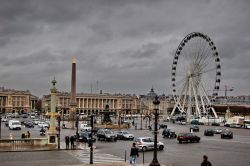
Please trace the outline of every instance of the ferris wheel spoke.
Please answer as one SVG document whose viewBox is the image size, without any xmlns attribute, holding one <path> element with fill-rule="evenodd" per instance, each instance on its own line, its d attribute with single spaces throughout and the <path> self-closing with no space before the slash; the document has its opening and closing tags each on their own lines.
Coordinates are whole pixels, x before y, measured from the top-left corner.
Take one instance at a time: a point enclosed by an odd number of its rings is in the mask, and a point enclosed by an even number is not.
<svg viewBox="0 0 250 166">
<path fill-rule="evenodd" d="M 192 96 L 194 96 L 196 109 L 195 108 L 196 115 L 197 113 L 200 118 L 200 112 L 198 99 L 197 95 L 198 91 L 197 92 L 197 87 L 194 83 L 192 78 L 191 80 L 191 84 L 192 90 L 194 95 Z"/>
</svg>

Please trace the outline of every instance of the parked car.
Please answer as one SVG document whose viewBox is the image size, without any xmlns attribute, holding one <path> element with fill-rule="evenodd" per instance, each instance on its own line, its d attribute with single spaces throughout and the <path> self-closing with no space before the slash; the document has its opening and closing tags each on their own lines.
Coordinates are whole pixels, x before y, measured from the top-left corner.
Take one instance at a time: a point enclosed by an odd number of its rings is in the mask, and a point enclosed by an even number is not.
<svg viewBox="0 0 250 166">
<path fill-rule="evenodd" d="M 191 131 L 195 132 L 199 132 L 199 126 L 195 125 L 192 125 L 190 128 L 190 133 Z"/>
<path fill-rule="evenodd" d="M 221 134 L 222 133 L 222 129 L 220 128 L 215 128 L 214 131 L 215 134 Z"/>
<path fill-rule="evenodd" d="M 129 140 L 133 140 L 134 139 L 134 135 L 129 133 L 130 132 L 124 131 L 119 131 L 115 134 L 117 135 L 117 139 Z"/>
<path fill-rule="evenodd" d="M 154 142 L 153 138 L 149 137 L 140 137 L 135 140 L 135 141 L 138 147 L 139 151 L 143 151 L 152 150 L 154 149 Z M 157 149 L 162 150 L 164 149 L 164 143 L 163 143 L 159 141 L 157 143 Z"/>
<path fill-rule="evenodd" d="M 222 131 L 221 135 L 221 139 L 226 138 L 232 139 L 233 137 L 233 132 L 231 130 L 227 129 L 226 129 Z"/>
<path fill-rule="evenodd" d="M 214 130 L 212 129 L 205 129 L 204 134 L 204 136 L 214 136 Z"/>
<path fill-rule="evenodd" d="M 197 136 L 193 133 L 180 133 L 179 135 L 178 133 L 177 140 L 180 142 L 178 143 L 187 142 L 191 142 L 189 143 L 195 142 L 199 142 L 200 141 L 200 137 Z"/>
<path fill-rule="evenodd" d="M 80 132 L 79 135 L 79 139 L 78 137 L 79 142 L 85 142 L 86 143 L 90 141 L 91 140 L 90 136 L 90 132 Z M 96 142 L 96 138 L 92 137 L 92 142 Z"/>
<path fill-rule="evenodd" d="M 171 129 L 167 129 L 165 128 L 162 133 L 163 138 L 176 138 L 177 137 L 176 133 L 172 130 Z"/>
<path fill-rule="evenodd" d="M 97 133 L 97 139 L 99 140 L 103 139 L 101 140 L 110 141 L 116 141 L 117 139 L 116 133 L 115 135 L 114 132 L 112 130 L 108 129 L 99 129 Z"/>
</svg>

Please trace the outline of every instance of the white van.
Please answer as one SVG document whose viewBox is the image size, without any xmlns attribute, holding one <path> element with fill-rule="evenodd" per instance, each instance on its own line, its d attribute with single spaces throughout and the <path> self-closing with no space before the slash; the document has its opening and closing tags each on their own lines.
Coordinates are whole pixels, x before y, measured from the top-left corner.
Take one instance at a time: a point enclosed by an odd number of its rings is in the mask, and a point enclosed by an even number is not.
<svg viewBox="0 0 250 166">
<path fill-rule="evenodd" d="M 81 131 L 91 131 L 91 126 L 88 125 L 88 124 L 82 123 L 84 124 L 80 124 L 80 127 Z"/>
<path fill-rule="evenodd" d="M 14 129 L 18 130 L 21 130 L 21 125 L 20 121 L 16 120 L 9 120 L 9 129 L 12 130 L 16 130 Z"/>
</svg>

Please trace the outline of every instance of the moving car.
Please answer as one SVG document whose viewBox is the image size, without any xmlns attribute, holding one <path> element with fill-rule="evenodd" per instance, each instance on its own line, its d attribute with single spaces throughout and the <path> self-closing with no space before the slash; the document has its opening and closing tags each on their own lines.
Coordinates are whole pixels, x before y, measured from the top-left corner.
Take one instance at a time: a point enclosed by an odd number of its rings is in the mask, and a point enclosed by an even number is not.
<svg viewBox="0 0 250 166">
<path fill-rule="evenodd" d="M 26 126 L 24 127 L 29 128 L 34 128 L 34 123 L 29 121 L 23 124 Z"/>
<path fill-rule="evenodd" d="M 143 151 L 152 150 L 154 149 L 154 141 L 152 137 L 138 137 L 135 141 L 139 149 L 139 151 Z M 162 150 L 164 149 L 164 143 L 163 143 L 159 141 L 157 143 L 157 149 Z"/>
<path fill-rule="evenodd" d="M 80 127 L 81 131 L 91 131 L 91 126 L 87 125 L 89 124 L 84 123 L 79 125 L 81 126 Z"/>
<path fill-rule="evenodd" d="M 190 127 L 190 133 L 191 131 L 195 132 L 199 132 L 199 127 L 200 126 L 194 125 Z"/>
<path fill-rule="evenodd" d="M 97 139 L 99 140 L 103 139 L 101 140 L 110 141 L 116 141 L 117 139 L 117 135 L 115 134 L 114 133 L 112 130 L 108 129 L 99 129 L 97 133 Z"/>
<path fill-rule="evenodd" d="M 204 136 L 214 136 L 214 130 L 212 129 L 206 129 L 204 132 Z"/>
<path fill-rule="evenodd" d="M 115 134 L 117 135 L 117 139 L 129 140 L 133 140 L 134 139 L 134 135 L 129 133 L 126 131 L 119 131 Z"/>
<path fill-rule="evenodd" d="M 241 124 L 239 124 L 233 123 L 228 126 L 231 128 L 241 128 L 242 127 Z"/>
<path fill-rule="evenodd" d="M 21 130 L 21 124 L 19 120 L 9 120 L 8 125 L 10 130 L 16 130 L 14 129 L 18 130 Z"/>
<path fill-rule="evenodd" d="M 160 124 L 159 127 L 165 129 L 163 128 L 167 128 L 167 124 Z"/>
<path fill-rule="evenodd" d="M 199 142 L 200 141 L 200 137 L 197 136 L 193 133 L 180 133 L 179 135 L 178 133 L 177 140 L 180 142 L 178 143 L 187 142 L 191 142 L 189 143 L 195 142 Z"/>
<path fill-rule="evenodd" d="M 49 128 L 49 124 L 45 122 L 39 122 L 38 125 L 39 128 Z"/>
<path fill-rule="evenodd" d="M 231 130 L 227 129 L 226 129 L 222 131 L 221 135 L 221 139 L 226 138 L 232 139 L 233 137 L 233 132 Z"/>
<path fill-rule="evenodd" d="M 8 119 L 5 117 L 4 117 L 0 120 L 3 122 L 8 122 Z"/>
<path fill-rule="evenodd" d="M 213 121 L 212 126 L 220 126 L 220 123 L 214 122 Z"/>
<path fill-rule="evenodd" d="M 215 134 L 221 134 L 222 130 L 221 128 L 215 128 L 214 131 Z"/>
<path fill-rule="evenodd" d="M 90 141 L 91 140 L 90 136 L 90 132 L 80 132 L 79 135 L 79 139 L 78 137 L 79 142 L 85 142 L 86 143 Z M 95 142 L 96 140 L 96 138 L 92 137 L 92 142 Z"/>
<path fill-rule="evenodd" d="M 176 138 L 177 136 L 175 132 L 173 130 L 169 129 L 164 129 L 162 133 L 163 138 Z"/>
</svg>

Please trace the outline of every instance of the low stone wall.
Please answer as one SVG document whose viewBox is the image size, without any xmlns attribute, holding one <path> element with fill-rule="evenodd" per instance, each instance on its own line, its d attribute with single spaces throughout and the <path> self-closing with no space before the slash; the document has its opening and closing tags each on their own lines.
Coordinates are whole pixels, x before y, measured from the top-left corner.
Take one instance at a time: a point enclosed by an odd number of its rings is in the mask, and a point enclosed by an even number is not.
<svg viewBox="0 0 250 166">
<path fill-rule="evenodd" d="M 22 146 L 27 147 L 27 146 L 32 147 L 38 147 L 47 146 L 48 144 L 48 139 L 46 138 L 32 138 L 28 139 L 26 138 L 24 139 L 0 139 L 0 147 L 13 147 L 18 146 L 18 147 Z"/>
</svg>

